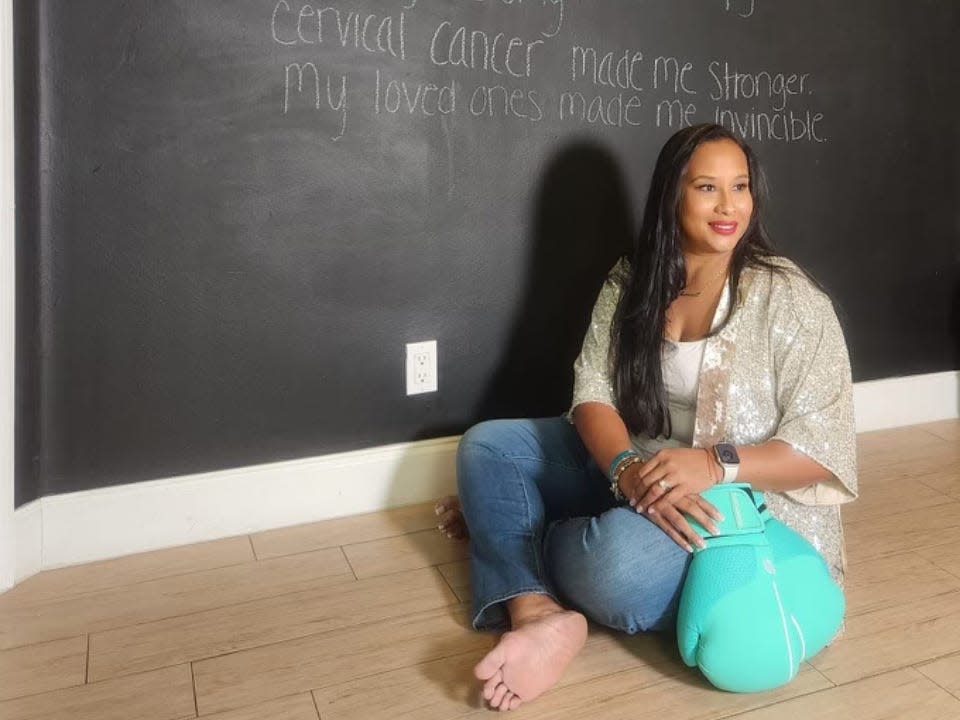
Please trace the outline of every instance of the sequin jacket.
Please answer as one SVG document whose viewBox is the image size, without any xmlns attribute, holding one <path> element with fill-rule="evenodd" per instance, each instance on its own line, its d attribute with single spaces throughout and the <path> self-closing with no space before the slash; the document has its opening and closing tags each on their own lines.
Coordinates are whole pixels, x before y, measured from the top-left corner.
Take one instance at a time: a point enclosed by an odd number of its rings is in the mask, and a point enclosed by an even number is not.
<svg viewBox="0 0 960 720">
<path fill-rule="evenodd" d="M 783 273 L 761 268 L 745 268 L 741 275 L 737 303 L 727 325 L 708 339 L 700 371 L 693 447 L 708 447 L 722 441 L 744 446 L 778 438 L 809 456 L 832 473 L 831 478 L 799 490 L 766 494 L 771 513 L 806 536 L 825 557 L 835 578 L 842 583 L 844 565 L 843 540 L 839 506 L 857 496 L 854 419 L 850 365 L 845 341 L 831 302 L 788 259 L 775 258 Z M 630 266 L 623 259 L 611 271 L 599 295 L 575 370 L 573 407 L 584 402 L 601 402 L 615 407 L 610 352 L 610 325 Z M 725 317 L 730 300 L 725 292 L 714 319 Z"/>
</svg>

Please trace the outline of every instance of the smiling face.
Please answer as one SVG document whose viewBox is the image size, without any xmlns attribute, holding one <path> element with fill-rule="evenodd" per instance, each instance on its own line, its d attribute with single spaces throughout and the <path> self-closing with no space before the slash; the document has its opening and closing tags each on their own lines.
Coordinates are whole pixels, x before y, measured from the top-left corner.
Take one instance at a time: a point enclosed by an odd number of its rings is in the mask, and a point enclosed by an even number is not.
<svg viewBox="0 0 960 720">
<path fill-rule="evenodd" d="M 753 200 L 750 188 L 749 165 L 745 154 L 734 141 L 724 139 L 705 142 L 698 146 L 692 155 L 682 181 L 682 194 L 679 211 L 683 253 L 697 255 L 730 255 L 746 231 L 753 211 Z"/>
</svg>

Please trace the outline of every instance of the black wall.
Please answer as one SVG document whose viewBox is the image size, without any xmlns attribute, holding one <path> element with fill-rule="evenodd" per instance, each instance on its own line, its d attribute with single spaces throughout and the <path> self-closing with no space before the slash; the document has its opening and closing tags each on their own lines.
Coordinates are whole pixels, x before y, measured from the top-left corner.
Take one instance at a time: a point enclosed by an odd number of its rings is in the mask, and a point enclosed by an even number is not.
<svg viewBox="0 0 960 720">
<path fill-rule="evenodd" d="M 755 142 L 774 191 L 769 223 L 780 249 L 804 264 L 833 292 L 848 336 L 856 381 L 960 368 L 958 313 L 960 241 L 960 152 L 956 46 L 960 9 L 956 0 L 815 0 L 787 3 L 768 0 L 332 0 L 314 5 L 292 0 L 163 0 L 16 0 L 19 332 L 17 504 L 42 495 L 458 433 L 482 417 L 560 413 L 570 399 L 571 369 L 598 285 L 631 236 L 657 150 L 679 123 L 721 119 Z M 407 398 L 404 385 L 404 343 L 426 339 L 438 339 L 440 392 Z M 450 41 L 461 26 L 469 40 L 496 42 L 495 69 L 450 64 Z M 584 77 L 574 46 L 594 49 L 602 78 Z M 733 85 L 723 89 L 724 68 L 753 76 Z M 586 102 L 571 115 L 562 98 L 576 91 Z M 624 53 L 636 74 L 616 73 Z M 609 51 L 614 85 L 602 84 Z"/>
</svg>

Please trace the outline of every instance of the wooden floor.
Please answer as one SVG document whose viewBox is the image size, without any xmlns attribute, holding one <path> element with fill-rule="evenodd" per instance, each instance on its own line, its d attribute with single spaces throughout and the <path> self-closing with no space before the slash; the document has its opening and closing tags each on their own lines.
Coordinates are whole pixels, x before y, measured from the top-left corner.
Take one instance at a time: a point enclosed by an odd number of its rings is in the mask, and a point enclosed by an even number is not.
<svg viewBox="0 0 960 720">
<path fill-rule="evenodd" d="M 495 641 L 491 635 L 471 632 L 467 623 L 468 573 L 464 546 L 441 538 L 429 504 L 185 547 L 43 573 L 0 596 L 0 720 L 35 718 L 172 720 L 199 716 L 228 720 L 375 720 L 382 717 L 437 720 L 491 716 L 481 705 L 469 669 Z M 849 612 L 845 637 L 813 660 L 789 686 L 768 694 L 736 695 L 712 690 L 695 672 L 683 667 L 669 638 L 653 636 L 626 638 L 593 627 L 587 645 L 558 688 L 515 713 L 517 718 L 667 718 L 671 720 L 723 718 L 960 719 L 960 420 L 861 435 L 859 439 L 861 498 L 844 510 L 849 566 L 847 587 Z"/>
</svg>

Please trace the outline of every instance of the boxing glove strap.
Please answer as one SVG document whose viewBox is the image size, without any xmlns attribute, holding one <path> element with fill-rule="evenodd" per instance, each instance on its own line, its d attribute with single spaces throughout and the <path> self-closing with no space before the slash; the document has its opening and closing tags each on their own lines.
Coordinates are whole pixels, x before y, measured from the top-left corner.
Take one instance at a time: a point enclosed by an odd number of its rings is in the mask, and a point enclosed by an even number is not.
<svg viewBox="0 0 960 720">
<path fill-rule="evenodd" d="M 704 537 L 707 546 L 702 548 L 693 545 L 694 554 L 695 553 L 714 548 L 735 546 L 740 547 L 770 547 L 767 536 L 763 532 L 759 533 L 719 536 L 708 535 Z"/>
<path fill-rule="evenodd" d="M 722 521 L 714 520 L 719 532 L 714 534 L 709 532 L 692 517 L 687 516 L 687 520 L 696 532 L 708 541 L 709 545 L 717 546 L 716 541 L 722 538 L 730 538 L 734 541 L 726 544 L 767 544 L 764 537 L 765 522 L 770 516 L 762 499 L 762 495 L 754 491 L 749 484 L 743 483 L 717 484 L 701 493 L 702 497 L 716 507 L 723 517 Z M 760 535 L 761 539 L 756 542 L 748 541 L 746 536 Z"/>
</svg>

